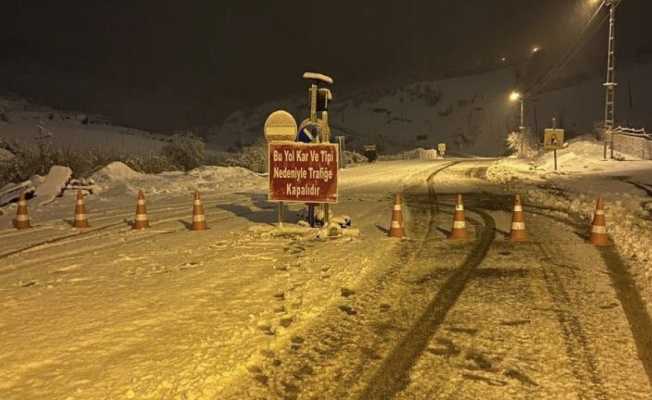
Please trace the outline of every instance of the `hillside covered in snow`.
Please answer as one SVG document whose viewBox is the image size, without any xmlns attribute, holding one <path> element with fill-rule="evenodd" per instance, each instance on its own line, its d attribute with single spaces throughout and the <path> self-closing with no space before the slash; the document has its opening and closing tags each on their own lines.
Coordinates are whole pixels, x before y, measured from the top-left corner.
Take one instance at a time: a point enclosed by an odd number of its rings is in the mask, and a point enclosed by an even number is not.
<svg viewBox="0 0 652 400">
<path fill-rule="evenodd" d="M 338 90 L 337 79 L 333 88 L 334 97 L 329 114 L 333 135 L 346 135 L 349 148 L 358 149 L 367 144 L 376 144 L 381 151 L 389 153 L 420 147 L 428 148 L 445 141 L 452 152 L 481 155 L 504 155 L 506 134 L 518 127 L 518 104 L 509 102 L 508 95 L 518 85 L 513 69 L 501 69 L 482 74 L 437 81 L 414 83 L 400 87 L 383 87 L 379 85 L 347 92 Z M 551 127 L 553 117 L 557 118 L 558 126 L 567 130 L 570 137 L 591 133 L 602 118 L 604 99 L 604 90 L 601 76 L 582 77 L 566 87 L 546 91 L 534 98 L 527 99 L 525 109 L 527 125 L 541 137 L 545 128 Z M 307 117 L 306 95 L 266 103 L 252 109 L 241 110 L 230 115 L 221 126 L 216 126 L 209 130 L 209 142 L 218 148 L 231 149 L 254 143 L 262 137 L 262 127 L 267 116 L 276 109 L 285 109 L 294 115 L 298 122 Z M 619 70 L 617 98 L 617 120 L 621 126 L 652 127 L 652 116 L 647 105 L 652 88 L 645 86 L 643 77 L 652 73 L 652 64 L 632 64 Z"/>
<path fill-rule="evenodd" d="M 63 111 L 46 106 L 36 104 L 17 96 L 6 96 L 0 96 L 0 139 L 9 142 L 17 142 L 23 145 L 30 145 L 46 139 L 59 148 L 77 150 L 95 150 L 99 148 L 108 152 L 133 153 L 143 153 L 159 150 L 165 143 L 163 137 L 154 135 L 144 131 L 121 126 L 112 125 L 109 119 L 102 116 L 87 114 L 83 112 Z"/>
</svg>

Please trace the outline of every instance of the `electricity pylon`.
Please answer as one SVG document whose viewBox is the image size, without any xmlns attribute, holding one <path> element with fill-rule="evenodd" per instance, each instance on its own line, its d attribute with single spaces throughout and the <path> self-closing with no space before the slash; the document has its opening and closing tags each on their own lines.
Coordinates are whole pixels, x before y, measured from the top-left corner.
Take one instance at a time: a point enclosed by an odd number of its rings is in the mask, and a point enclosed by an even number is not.
<svg viewBox="0 0 652 400">
<path fill-rule="evenodd" d="M 606 89 L 605 102 L 604 127 L 605 136 L 604 149 L 604 158 L 607 159 L 607 134 L 609 134 L 610 140 L 611 158 L 613 158 L 613 129 L 615 125 L 615 114 L 616 88 L 617 84 L 616 80 L 615 51 L 615 25 L 616 9 L 622 0 L 605 0 L 603 5 L 609 7 L 610 18 L 609 19 L 609 26 L 608 49 L 607 66 L 606 81 L 604 85 Z"/>
</svg>

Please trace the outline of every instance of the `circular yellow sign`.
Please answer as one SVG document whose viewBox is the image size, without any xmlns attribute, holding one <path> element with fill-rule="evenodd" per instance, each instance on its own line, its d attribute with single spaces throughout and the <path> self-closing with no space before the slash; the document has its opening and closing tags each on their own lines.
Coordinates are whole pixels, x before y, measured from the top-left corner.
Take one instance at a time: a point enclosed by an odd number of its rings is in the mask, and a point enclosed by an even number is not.
<svg viewBox="0 0 652 400">
<path fill-rule="evenodd" d="M 297 125 L 296 121 L 292 115 L 286 111 L 280 110 L 270 114 L 265 123 L 264 128 L 264 133 L 266 140 L 270 142 L 275 141 L 295 141 L 297 136 Z"/>
</svg>

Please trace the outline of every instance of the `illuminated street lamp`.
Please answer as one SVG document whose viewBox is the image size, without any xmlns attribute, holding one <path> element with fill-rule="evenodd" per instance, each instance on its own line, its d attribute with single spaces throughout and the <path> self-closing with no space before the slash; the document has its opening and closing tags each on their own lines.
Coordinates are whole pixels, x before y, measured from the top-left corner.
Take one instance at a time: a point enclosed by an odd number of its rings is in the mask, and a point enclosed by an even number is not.
<svg viewBox="0 0 652 400">
<path fill-rule="evenodd" d="M 521 93 L 517 91 L 513 91 L 509 97 L 510 101 L 513 102 L 520 101 L 520 124 L 519 129 L 521 134 L 520 145 L 520 153 L 522 157 L 524 153 L 525 132 L 524 117 L 524 98 Z"/>
<path fill-rule="evenodd" d="M 513 91 L 510 95 L 509 98 L 511 102 L 514 102 L 519 101 L 520 103 L 520 124 L 519 129 L 523 132 L 525 128 L 524 123 L 524 99 L 521 93 L 517 91 Z"/>
<path fill-rule="evenodd" d="M 541 51 L 541 48 L 538 46 L 534 46 L 531 51 L 532 54 L 535 54 Z"/>
</svg>

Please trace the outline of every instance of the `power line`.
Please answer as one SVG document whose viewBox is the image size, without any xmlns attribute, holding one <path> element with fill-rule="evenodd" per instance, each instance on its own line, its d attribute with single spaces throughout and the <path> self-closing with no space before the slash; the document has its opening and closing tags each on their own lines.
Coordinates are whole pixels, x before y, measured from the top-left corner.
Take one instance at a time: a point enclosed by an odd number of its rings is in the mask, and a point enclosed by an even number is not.
<svg viewBox="0 0 652 400">
<path fill-rule="evenodd" d="M 535 82 L 530 88 L 525 91 L 527 97 L 535 96 L 541 93 L 552 80 L 556 78 L 584 47 L 592 36 L 608 19 L 608 15 L 604 15 L 595 26 L 595 21 L 600 17 L 601 12 L 607 3 L 603 1 L 592 16 L 583 29 L 574 45 L 570 47 L 566 53 L 561 59 L 559 63 L 550 69 L 539 78 Z"/>
</svg>

